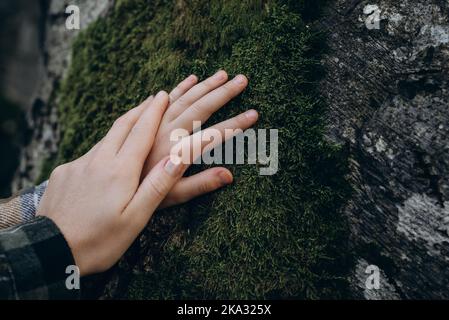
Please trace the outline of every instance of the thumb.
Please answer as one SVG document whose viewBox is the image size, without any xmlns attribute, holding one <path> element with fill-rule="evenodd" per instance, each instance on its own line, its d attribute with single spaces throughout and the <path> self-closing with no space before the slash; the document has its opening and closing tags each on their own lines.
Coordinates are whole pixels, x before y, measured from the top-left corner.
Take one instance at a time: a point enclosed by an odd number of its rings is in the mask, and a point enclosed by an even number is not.
<svg viewBox="0 0 449 320">
<path fill-rule="evenodd" d="M 140 185 L 135 195 L 124 212 L 125 215 L 128 215 L 143 228 L 149 221 L 153 213 L 164 199 L 173 187 L 182 177 L 188 165 L 182 163 L 180 158 L 176 156 L 169 156 L 160 161 L 146 176 Z"/>
</svg>

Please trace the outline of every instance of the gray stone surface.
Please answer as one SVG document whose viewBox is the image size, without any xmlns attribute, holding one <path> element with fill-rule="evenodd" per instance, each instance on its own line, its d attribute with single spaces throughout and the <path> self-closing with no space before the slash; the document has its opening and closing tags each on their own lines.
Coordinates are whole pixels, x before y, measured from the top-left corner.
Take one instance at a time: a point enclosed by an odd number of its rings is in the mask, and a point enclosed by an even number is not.
<svg viewBox="0 0 449 320">
<path fill-rule="evenodd" d="M 323 61 L 328 73 L 321 87 L 331 109 L 328 138 L 348 146 L 351 160 L 351 179 L 354 190 L 353 198 L 345 209 L 350 221 L 353 250 L 358 261 L 352 280 L 355 296 L 359 298 L 449 298 L 449 236 L 448 232 L 449 210 L 449 115 L 448 110 L 449 92 L 447 88 L 449 59 L 449 5 L 447 1 L 430 0 L 378 1 L 350 1 L 338 0 L 329 11 L 322 27 L 328 30 L 330 50 Z M 366 275 L 361 274 L 362 266 L 366 261 L 379 267 L 388 280 L 381 293 L 367 295 L 364 286 Z M 381 13 L 378 17 L 365 14 L 377 11 Z M 371 28 L 379 20 L 379 29 Z"/>
</svg>

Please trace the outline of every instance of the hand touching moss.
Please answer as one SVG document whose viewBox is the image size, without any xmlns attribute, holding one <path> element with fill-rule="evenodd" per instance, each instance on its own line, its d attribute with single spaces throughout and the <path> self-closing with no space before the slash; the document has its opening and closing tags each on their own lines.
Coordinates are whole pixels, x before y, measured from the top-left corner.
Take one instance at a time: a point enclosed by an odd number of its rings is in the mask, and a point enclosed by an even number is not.
<svg viewBox="0 0 449 320">
<path fill-rule="evenodd" d="M 153 148 L 147 159 L 143 172 L 144 176 L 163 158 L 168 155 L 175 142 L 170 142 L 170 134 L 177 129 L 186 129 L 191 135 L 194 121 L 199 121 L 203 124 L 218 110 L 232 99 L 240 94 L 248 85 L 248 79 L 243 75 L 238 75 L 233 79 L 229 81 L 226 71 L 220 70 L 213 76 L 197 84 L 198 78 L 192 74 L 169 93 L 170 104 L 162 119 Z M 162 203 L 161 207 L 171 206 L 188 201 L 202 194 L 213 191 L 232 182 L 232 174 L 226 168 L 216 167 L 192 176 L 181 179 L 169 193 Z M 217 129 L 224 135 L 224 129 L 247 129 L 257 121 L 258 115 L 256 111 L 252 110 L 211 127 Z"/>
<path fill-rule="evenodd" d="M 75 261 L 82 275 L 105 271 L 118 261 L 148 222 L 156 209 L 163 203 L 167 205 L 185 201 L 195 196 L 217 188 L 218 185 L 206 180 L 214 178 L 217 172 L 212 170 L 225 170 L 224 168 L 210 169 L 191 177 L 181 179 L 189 164 L 171 161 L 169 156 L 170 148 L 164 148 L 169 143 L 164 138 L 168 131 L 178 126 L 185 127 L 190 119 L 197 118 L 206 119 L 213 108 L 219 108 L 215 100 L 224 101 L 220 95 L 211 100 L 211 105 L 207 112 L 198 112 L 201 108 L 188 104 L 189 94 L 198 90 L 194 87 L 186 93 L 186 105 L 169 103 L 173 97 L 164 92 L 158 93 L 154 98 L 150 98 L 118 119 L 104 138 L 84 156 L 72 162 L 56 168 L 51 175 L 48 187 L 40 203 L 37 214 L 52 219 L 60 229 L 72 250 Z M 245 129 L 254 124 L 258 117 L 254 110 L 214 126 L 222 131 L 226 128 Z M 172 121 L 163 122 L 169 109 L 170 119 L 182 119 L 187 123 L 172 125 Z M 191 150 L 204 147 L 200 140 L 190 146 Z M 190 106 L 193 110 L 191 114 L 183 115 Z M 200 187 L 208 182 L 209 188 Z M 198 99 L 198 94 L 192 98 Z M 158 155 L 152 156 L 153 151 Z M 159 134 L 162 129 L 164 134 Z"/>
<path fill-rule="evenodd" d="M 146 158 L 151 149 L 162 117 L 168 104 L 168 93 L 161 92 L 154 98 L 149 106 L 135 108 L 117 120 L 102 142 L 81 158 L 56 168 L 51 175 L 48 187 L 39 206 L 38 215 L 46 216 L 53 220 L 60 229 L 72 250 L 73 255 L 82 275 L 104 271 L 113 265 L 123 254 L 146 224 L 154 211 L 171 188 L 182 175 L 186 165 L 175 165 L 165 159 L 159 162 L 140 184 L 140 175 Z"/>
</svg>

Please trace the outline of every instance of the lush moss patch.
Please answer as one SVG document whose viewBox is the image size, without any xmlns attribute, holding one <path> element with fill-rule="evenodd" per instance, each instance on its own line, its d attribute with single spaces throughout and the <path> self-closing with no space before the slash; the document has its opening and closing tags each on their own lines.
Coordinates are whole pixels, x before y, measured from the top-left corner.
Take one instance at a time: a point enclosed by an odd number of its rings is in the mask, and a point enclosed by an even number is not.
<svg viewBox="0 0 449 320">
<path fill-rule="evenodd" d="M 282 297 L 317 298 L 342 296 L 346 287 L 346 224 L 339 210 L 349 191 L 344 178 L 346 167 L 343 152 L 323 139 L 325 108 L 315 93 L 317 61 L 313 48 L 316 39 L 301 17 L 301 12 L 316 12 L 315 8 L 307 1 L 258 0 L 131 1 L 118 1 L 112 15 L 98 21 L 80 36 L 74 47 L 73 64 L 61 92 L 60 116 L 63 133 L 58 162 L 68 161 L 81 155 L 103 136 L 115 118 L 153 92 L 162 89 L 168 89 L 191 72 L 204 77 L 223 67 L 231 74 L 244 73 L 250 78 L 250 86 L 246 92 L 215 115 L 211 121 L 218 121 L 252 107 L 260 112 L 259 128 L 279 128 L 279 172 L 273 176 L 259 176 L 257 166 L 230 166 L 235 176 L 235 185 L 185 205 L 159 214 L 146 234 L 149 251 L 141 250 L 142 257 L 150 255 L 149 271 L 132 277 L 128 296 L 134 298 L 278 298 Z"/>
</svg>

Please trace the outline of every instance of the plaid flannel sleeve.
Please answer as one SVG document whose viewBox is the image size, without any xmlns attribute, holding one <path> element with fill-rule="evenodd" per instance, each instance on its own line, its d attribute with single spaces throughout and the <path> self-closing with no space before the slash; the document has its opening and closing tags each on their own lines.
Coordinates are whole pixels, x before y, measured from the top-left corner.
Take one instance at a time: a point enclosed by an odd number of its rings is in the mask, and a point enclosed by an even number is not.
<svg viewBox="0 0 449 320">
<path fill-rule="evenodd" d="M 67 267 L 75 264 L 70 248 L 58 228 L 50 219 L 43 217 L 38 217 L 28 222 L 0 231 L 0 299 L 74 299 L 79 298 L 80 290 L 76 289 L 69 290 L 66 286 L 66 280 L 69 275 L 65 273 Z"/>
<path fill-rule="evenodd" d="M 48 185 L 48 180 L 38 186 L 26 189 L 20 192 L 15 196 L 4 200 L 0 200 L 0 230 L 6 228 L 25 222 L 31 221 L 34 217 L 41 199 Z"/>
</svg>

